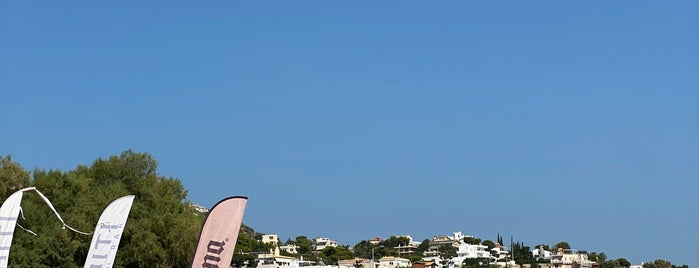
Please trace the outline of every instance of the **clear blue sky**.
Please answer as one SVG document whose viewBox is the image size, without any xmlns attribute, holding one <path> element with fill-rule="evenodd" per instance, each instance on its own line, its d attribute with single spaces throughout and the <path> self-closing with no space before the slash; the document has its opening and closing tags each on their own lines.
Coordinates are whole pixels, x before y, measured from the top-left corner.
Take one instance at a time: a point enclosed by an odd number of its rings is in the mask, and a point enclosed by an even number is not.
<svg viewBox="0 0 699 268">
<path fill-rule="evenodd" d="M 524 1 L 360 2 L 313 1 L 196 3 L 175 1 L 141 1 L 113 3 L 74 1 L 1 1 L 0 6 L 0 154 L 10 154 L 27 169 L 70 169 L 129 149 L 150 153 L 160 162 L 159 173 L 182 179 L 192 201 L 208 207 L 227 195 L 250 196 L 244 222 L 261 232 L 279 234 L 283 240 L 300 235 L 329 237 L 350 245 L 371 237 L 405 233 L 419 239 L 460 231 L 493 241 L 498 233 L 530 245 L 568 241 L 576 249 L 605 252 L 610 258 L 626 257 L 633 263 L 663 258 L 679 264 L 699 265 L 699 4 L 688 1 Z"/>
</svg>

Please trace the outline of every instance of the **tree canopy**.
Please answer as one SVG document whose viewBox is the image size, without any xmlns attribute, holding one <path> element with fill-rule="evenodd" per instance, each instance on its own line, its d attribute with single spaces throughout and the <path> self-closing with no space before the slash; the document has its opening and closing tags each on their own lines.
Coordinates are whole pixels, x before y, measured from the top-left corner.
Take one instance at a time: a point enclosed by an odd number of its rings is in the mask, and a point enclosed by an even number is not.
<svg viewBox="0 0 699 268">
<path fill-rule="evenodd" d="M 406 237 L 391 236 L 391 237 L 382 241 L 375 245 L 366 240 L 361 241 L 353 247 L 354 251 L 354 256 L 361 258 L 371 259 L 373 254 L 374 259 L 379 259 L 385 256 L 398 256 L 398 251 L 395 247 L 409 245 L 410 239 Z M 428 241 L 427 247 L 429 247 L 429 239 Z"/>
<path fill-rule="evenodd" d="M 554 246 L 554 250 L 558 250 L 559 248 L 564 249 L 571 249 L 571 247 L 568 242 L 563 241 L 558 243 Z"/>
<path fill-rule="evenodd" d="M 196 211 L 186 199 L 186 191 L 178 179 L 165 177 L 157 174 L 157 162 L 148 153 L 137 153 L 130 150 L 106 159 L 97 159 L 89 166 L 78 166 L 73 170 L 65 171 L 36 169 L 30 178 L 29 173 L 8 156 L 0 158 L 0 196 L 4 200 L 13 192 L 25 187 L 34 186 L 47 197 L 68 224 L 83 232 L 93 232 L 101 213 L 108 204 L 119 197 L 131 194 L 136 196 L 121 240 L 115 262 L 118 267 L 182 267 L 190 265 L 191 260 L 201 227 L 204 215 Z M 84 263 L 92 236 L 73 233 L 63 228 L 59 221 L 45 216 L 53 214 L 40 197 L 30 193 L 24 195 L 22 202 L 24 217 L 17 223 L 39 234 L 35 236 L 18 229 L 15 234 L 9 260 L 13 266 L 30 267 L 81 267 Z"/>
<path fill-rule="evenodd" d="M 11 156 L 0 156 L 0 198 L 4 201 L 10 195 L 17 190 L 21 189 L 29 185 L 30 179 L 29 172 L 25 170 L 17 163 L 12 161 Z"/>
</svg>

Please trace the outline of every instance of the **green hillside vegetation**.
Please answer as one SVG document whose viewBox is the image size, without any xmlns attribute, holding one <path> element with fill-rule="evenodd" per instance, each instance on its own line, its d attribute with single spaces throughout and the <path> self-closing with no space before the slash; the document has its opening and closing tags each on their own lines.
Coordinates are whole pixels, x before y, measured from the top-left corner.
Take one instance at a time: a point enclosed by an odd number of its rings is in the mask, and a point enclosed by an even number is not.
<svg viewBox="0 0 699 268">
<path fill-rule="evenodd" d="M 179 179 L 158 175 L 156 161 L 149 153 L 139 153 L 129 150 L 118 155 L 96 160 L 89 166 L 80 165 L 69 171 L 37 169 L 31 172 L 24 169 L 19 163 L 13 162 L 10 156 L 0 156 L 0 200 L 5 201 L 13 192 L 26 187 L 35 187 L 49 199 L 67 224 L 83 232 L 93 232 L 99 216 L 107 205 L 119 197 L 134 194 L 135 198 L 119 247 L 114 267 L 189 267 L 192 259 L 205 214 L 197 212 L 187 198 L 187 193 Z M 18 220 L 18 224 L 36 233 L 37 236 L 16 228 L 9 259 L 10 267 L 83 267 L 92 236 L 79 234 L 63 228 L 62 224 L 36 193 L 27 191 L 21 203 L 24 217 Z M 320 252 L 313 252 L 310 238 L 298 235 L 294 241 L 290 239 L 285 243 L 299 245 L 298 254 L 283 254 L 314 262 L 321 261 L 327 264 L 336 264 L 338 260 L 390 256 L 399 256 L 395 247 L 408 244 L 409 238 L 393 236 L 374 245 L 365 240 L 356 243 L 351 251 L 350 246 L 329 247 Z M 255 253 L 270 252 L 272 246 L 260 242 L 262 235 L 243 223 L 238 238 L 232 263 L 234 267 L 255 266 Z M 529 264 L 534 268 L 544 260 L 534 258 L 528 246 L 518 241 L 511 246 L 517 264 Z M 587 255 L 602 268 L 622 268 L 631 265 L 625 258 L 608 259 L 603 252 L 593 252 Z M 675 265 L 665 260 L 660 259 L 643 264 L 643 268 L 687 268 L 687 265 Z M 417 262 L 429 247 L 430 240 L 424 239 L 414 254 L 404 257 Z M 496 245 L 493 241 L 467 237 L 463 242 L 486 245 L 491 250 Z M 449 246 L 438 249 L 442 256 L 456 256 L 456 248 Z M 548 249 L 571 248 L 567 242 L 561 242 L 553 246 L 542 245 L 536 246 Z M 480 267 L 479 260 L 475 259 L 465 263 L 463 268 Z M 497 243 L 504 244 L 498 233 Z"/>
</svg>

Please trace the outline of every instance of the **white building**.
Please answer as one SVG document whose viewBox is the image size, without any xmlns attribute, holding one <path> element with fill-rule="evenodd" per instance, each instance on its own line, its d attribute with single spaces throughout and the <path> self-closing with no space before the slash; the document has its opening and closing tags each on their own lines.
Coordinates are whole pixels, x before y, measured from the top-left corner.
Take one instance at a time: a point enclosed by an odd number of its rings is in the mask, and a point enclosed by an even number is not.
<svg viewBox="0 0 699 268">
<path fill-rule="evenodd" d="M 279 246 L 280 250 L 293 254 L 298 254 L 298 250 L 299 246 L 292 244 L 288 244 L 290 245 L 285 245 Z"/>
<path fill-rule="evenodd" d="M 594 261 L 589 261 L 587 254 L 579 253 L 573 253 L 573 251 L 560 249 L 558 254 L 552 255 L 550 261 L 552 268 L 590 268 L 598 266 Z"/>
<path fill-rule="evenodd" d="M 537 259 L 550 259 L 553 255 L 554 254 L 550 251 L 545 250 L 542 248 L 535 248 L 532 252 L 533 257 Z"/>
<path fill-rule="evenodd" d="M 450 245 L 456 247 L 458 247 L 464 240 L 459 241 L 455 240 L 455 237 L 459 237 L 463 239 L 461 232 L 454 232 L 454 236 L 442 235 L 437 235 L 433 236 L 433 238 L 430 242 L 430 246 L 427 252 L 425 252 L 425 256 L 436 256 L 440 247 L 446 245 Z"/>
<path fill-rule="evenodd" d="M 209 209 L 203 206 L 197 204 L 193 204 L 193 203 L 189 205 L 196 210 L 195 211 L 199 212 L 197 213 L 208 213 L 209 211 Z"/>
<path fill-rule="evenodd" d="M 398 268 L 403 267 L 403 268 L 412 266 L 409 260 L 405 258 L 389 256 L 387 256 L 380 259 L 379 260 L 378 268 Z"/>
<path fill-rule="evenodd" d="M 509 252 L 505 246 L 503 246 L 498 243 L 497 242 L 495 247 L 491 249 L 491 256 L 495 257 L 498 260 L 504 260 L 508 258 L 509 256 Z"/>
<path fill-rule="evenodd" d="M 464 243 L 460 245 L 459 246 L 457 250 L 457 257 L 472 258 L 491 258 L 490 252 L 488 251 L 488 247 L 483 245 L 473 245 Z"/>
<path fill-rule="evenodd" d="M 257 257 L 258 264 L 257 267 L 260 268 L 278 268 L 283 266 L 288 267 L 298 267 L 298 261 L 296 258 L 284 256 L 275 256 L 272 254 L 258 254 Z"/>
<path fill-rule="evenodd" d="M 367 268 L 371 268 L 371 259 L 355 258 L 353 259 L 343 260 L 339 260 L 337 264 L 339 268 L 355 268 L 355 265 L 359 264 L 362 267 Z"/>
<path fill-rule="evenodd" d="M 378 244 L 383 240 L 379 237 L 376 237 L 372 238 L 368 240 L 371 245 L 376 245 Z"/>
<path fill-rule="evenodd" d="M 402 235 L 400 236 L 396 236 L 399 237 L 408 238 L 408 244 L 401 245 L 394 247 L 398 252 L 399 256 L 407 256 L 416 252 L 417 248 L 422 243 L 420 242 L 413 241 L 413 238 L 409 235 Z"/>
<path fill-rule="evenodd" d="M 264 236 L 263 234 L 261 241 L 262 243 L 266 243 L 274 245 L 277 245 L 278 241 L 278 235 L 274 234 L 265 234 Z"/>
<path fill-rule="evenodd" d="M 328 238 L 317 237 L 313 239 L 312 238 L 312 243 L 314 251 L 321 251 L 327 247 L 337 247 L 338 243 L 335 241 Z"/>
<path fill-rule="evenodd" d="M 454 232 L 453 240 L 460 242 L 463 242 L 463 239 L 468 237 L 469 238 L 473 238 L 473 236 L 469 235 L 463 235 L 462 232 L 458 231 L 460 232 Z"/>
<path fill-rule="evenodd" d="M 273 255 L 274 256 L 279 256 L 280 254 L 280 249 L 278 245 L 278 235 L 276 234 L 266 234 L 262 236 L 261 242 L 267 244 L 269 244 L 273 246 L 269 253 Z"/>
</svg>

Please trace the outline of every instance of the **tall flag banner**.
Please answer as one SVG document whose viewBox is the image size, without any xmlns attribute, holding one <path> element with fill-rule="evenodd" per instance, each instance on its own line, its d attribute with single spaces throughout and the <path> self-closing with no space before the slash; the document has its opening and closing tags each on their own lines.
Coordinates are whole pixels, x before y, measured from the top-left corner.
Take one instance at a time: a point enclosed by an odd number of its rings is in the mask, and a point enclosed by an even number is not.
<svg viewBox="0 0 699 268">
<path fill-rule="evenodd" d="M 8 265 L 9 254 L 17 219 L 21 210 L 20 205 L 23 195 L 23 189 L 10 195 L 0 208 L 0 267 L 4 268 L 9 266 Z"/>
<path fill-rule="evenodd" d="M 234 196 L 223 199 L 211 208 L 204 222 L 191 267 L 214 268 L 229 268 L 232 260 L 235 246 L 242 222 L 244 211 L 247 201 L 247 197 L 241 196 Z"/>
<path fill-rule="evenodd" d="M 90 235 L 87 233 L 81 232 L 67 225 L 55 209 L 49 200 L 40 192 L 34 187 L 29 187 L 18 190 L 7 198 L 0 208 L 0 268 L 4 268 L 8 267 L 8 262 L 10 249 L 17 220 L 21 210 L 21 202 L 24 192 L 31 191 L 35 191 L 50 208 L 54 213 L 63 225 L 63 228 L 67 228 L 75 232 L 86 235 Z M 29 231 L 30 233 L 34 234 L 33 232 Z"/>
<path fill-rule="evenodd" d="M 87 268 L 106 268 L 113 267 L 120 240 L 134 199 L 134 195 L 129 195 L 117 199 L 108 205 L 103 212 L 100 217 L 94 232 L 92 240 L 84 267 Z"/>
</svg>

